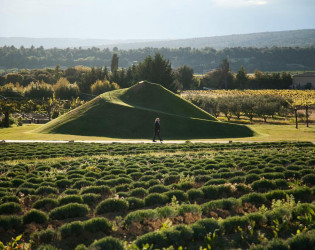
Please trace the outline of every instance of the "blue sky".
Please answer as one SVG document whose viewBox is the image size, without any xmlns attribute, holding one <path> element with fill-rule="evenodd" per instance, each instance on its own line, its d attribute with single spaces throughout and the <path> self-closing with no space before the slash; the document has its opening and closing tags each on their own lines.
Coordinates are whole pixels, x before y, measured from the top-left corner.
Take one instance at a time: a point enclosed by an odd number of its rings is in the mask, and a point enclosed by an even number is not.
<svg viewBox="0 0 315 250">
<path fill-rule="evenodd" d="M 315 28 L 315 0 L 310 0 L 0 0 L 0 37 L 46 37 L 79 38 L 126 39 L 167 39 L 203 37 L 222 35 L 252 33 L 259 32 Z"/>
</svg>

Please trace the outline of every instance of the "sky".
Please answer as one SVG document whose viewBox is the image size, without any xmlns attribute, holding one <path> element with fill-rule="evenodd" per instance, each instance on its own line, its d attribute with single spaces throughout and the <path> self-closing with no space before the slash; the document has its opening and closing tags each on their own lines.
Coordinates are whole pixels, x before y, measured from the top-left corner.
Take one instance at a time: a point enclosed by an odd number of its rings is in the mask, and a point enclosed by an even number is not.
<svg viewBox="0 0 315 250">
<path fill-rule="evenodd" d="M 315 0 L 0 0 L 0 37 L 75 38 L 120 39 L 174 39 L 200 37 L 205 37 L 236 34 L 315 28 Z"/>
</svg>

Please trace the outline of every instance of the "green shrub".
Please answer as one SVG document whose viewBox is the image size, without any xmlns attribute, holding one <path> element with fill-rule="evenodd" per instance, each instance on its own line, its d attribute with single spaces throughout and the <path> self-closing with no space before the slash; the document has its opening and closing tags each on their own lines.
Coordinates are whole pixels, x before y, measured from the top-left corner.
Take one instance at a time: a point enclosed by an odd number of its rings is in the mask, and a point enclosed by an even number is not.
<svg viewBox="0 0 315 250">
<path fill-rule="evenodd" d="M 14 202 L 8 202 L 6 203 L 5 203 L 1 205 L 0 206 L 0 214 L 15 214 L 20 213 L 22 212 L 22 208 L 21 205 Z"/>
<path fill-rule="evenodd" d="M 260 180 L 258 180 L 253 182 L 251 185 L 252 189 L 255 191 L 262 192 L 266 192 L 268 191 L 276 188 L 276 186 L 272 181 L 264 179 Z"/>
<path fill-rule="evenodd" d="M 62 193 L 68 195 L 79 194 L 79 190 L 75 189 L 67 188 L 69 189 L 67 189 Z"/>
<path fill-rule="evenodd" d="M 128 197 L 130 198 L 126 198 L 126 202 L 127 201 L 129 205 L 129 209 L 136 209 L 143 208 L 145 205 L 145 203 L 143 199 L 141 199 L 133 197 Z"/>
<path fill-rule="evenodd" d="M 192 228 L 194 232 L 194 238 L 199 239 L 204 239 L 204 238 L 208 233 L 212 233 L 216 230 L 220 228 L 219 224 L 218 223 L 215 219 L 209 218 L 205 219 L 203 219 L 198 221 L 192 225 Z"/>
<path fill-rule="evenodd" d="M 198 205 L 184 204 L 180 206 L 179 205 L 178 212 L 181 215 L 188 213 L 191 213 L 196 215 L 200 215 L 202 214 L 202 210 L 200 206 Z"/>
<path fill-rule="evenodd" d="M 34 209 L 31 210 L 23 216 L 23 224 L 28 224 L 32 223 L 43 224 L 47 222 L 48 220 L 48 216 L 44 212 Z"/>
<path fill-rule="evenodd" d="M 252 192 L 254 193 L 247 194 L 241 197 L 242 203 L 249 203 L 253 204 L 257 207 L 262 205 L 263 204 L 267 201 L 266 196 L 263 194 Z"/>
<path fill-rule="evenodd" d="M 184 191 L 180 190 L 171 190 L 173 191 L 169 191 L 164 194 L 168 197 L 169 202 L 170 201 L 171 201 L 174 195 L 178 201 L 187 201 L 188 197 L 186 193 Z"/>
<path fill-rule="evenodd" d="M 164 186 L 165 185 L 156 185 L 151 187 L 148 189 L 148 190 L 150 194 L 153 193 L 162 193 L 166 192 L 170 190 L 169 188 Z"/>
<path fill-rule="evenodd" d="M 142 188 L 136 188 L 131 191 L 130 192 L 130 196 L 138 197 L 139 198 L 144 198 L 147 194 L 148 196 L 148 191 L 146 189 Z"/>
<path fill-rule="evenodd" d="M 270 192 L 269 192 L 265 194 L 265 198 L 266 196 L 267 200 L 272 201 L 274 199 L 280 200 L 285 199 L 286 199 L 286 195 L 287 195 L 285 191 L 279 190 L 275 190 Z"/>
<path fill-rule="evenodd" d="M 122 242 L 118 239 L 111 237 L 107 237 L 103 238 L 94 242 L 90 247 L 92 248 L 90 249 L 105 250 L 124 250 L 124 248 Z"/>
<path fill-rule="evenodd" d="M 311 202 L 313 201 L 312 194 L 312 190 L 310 188 L 306 187 L 297 187 L 299 188 L 295 188 L 290 190 L 285 191 L 290 195 L 291 193 L 295 198 L 296 201 L 307 202 Z"/>
<path fill-rule="evenodd" d="M 56 186 L 59 188 L 66 188 L 71 186 L 72 182 L 70 180 L 64 179 L 60 179 L 62 180 L 57 180 L 56 182 Z"/>
<path fill-rule="evenodd" d="M 200 189 L 190 189 L 192 190 L 188 190 L 187 193 L 189 201 L 193 202 L 204 198 L 204 194 L 202 190 Z"/>
<path fill-rule="evenodd" d="M 290 249 L 299 250 L 314 249 L 315 243 L 315 230 L 312 230 L 298 235 L 296 235 L 290 239 L 288 241 L 290 248 Z"/>
<path fill-rule="evenodd" d="M 62 205 L 68 204 L 71 203 L 83 203 L 83 198 L 81 196 L 77 195 L 69 195 L 67 196 L 61 197 L 59 200 L 59 204 Z"/>
<path fill-rule="evenodd" d="M 84 244 L 80 244 L 76 246 L 75 250 L 87 250 L 88 249 Z"/>
<path fill-rule="evenodd" d="M 58 189 L 56 188 L 51 187 L 47 186 L 44 186 L 37 188 L 35 192 L 35 194 L 40 195 L 58 194 Z"/>
<path fill-rule="evenodd" d="M 164 185 L 170 185 L 174 183 L 177 183 L 180 179 L 181 178 L 177 175 L 172 175 L 165 177 L 164 181 Z"/>
<path fill-rule="evenodd" d="M 151 194 L 146 197 L 145 196 L 144 202 L 145 200 L 145 205 L 148 206 L 161 205 L 165 205 L 168 201 L 168 197 L 166 195 L 162 194 L 152 193 L 154 194 Z"/>
<path fill-rule="evenodd" d="M 205 186 L 214 185 L 218 185 L 227 183 L 227 180 L 223 179 L 212 179 L 208 181 L 203 185 Z"/>
<path fill-rule="evenodd" d="M 178 225 L 163 232 L 166 237 L 167 241 L 165 245 L 163 246 L 166 247 L 172 245 L 176 247 L 183 246 L 187 244 L 187 242 L 190 242 L 193 237 L 194 232 L 193 231 L 190 227 L 183 225 Z"/>
<path fill-rule="evenodd" d="M 8 196 L 3 196 L 1 199 L 2 203 L 12 202 L 19 203 L 19 200 L 17 196 L 7 195 Z"/>
<path fill-rule="evenodd" d="M 84 194 L 91 193 L 105 195 L 109 195 L 111 194 L 111 190 L 110 187 L 103 185 L 99 186 L 91 186 L 84 188 L 81 192 L 81 194 Z"/>
<path fill-rule="evenodd" d="M 88 193 L 89 194 L 85 194 L 81 196 L 83 200 L 83 203 L 88 205 L 91 206 L 96 205 L 101 198 L 101 195 L 100 194 Z"/>
<path fill-rule="evenodd" d="M 61 237 L 64 239 L 68 237 L 75 236 L 79 236 L 84 233 L 84 226 L 82 222 L 80 221 L 73 221 L 75 222 L 68 223 L 63 225 L 60 229 Z"/>
<path fill-rule="evenodd" d="M 128 226 L 129 225 L 133 222 L 143 222 L 144 219 L 151 220 L 155 220 L 159 218 L 160 216 L 157 210 L 151 209 L 148 209 L 144 210 L 139 210 L 132 212 L 131 212 L 125 217 L 124 221 L 124 225 Z"/>
<path fill-rule="evenodd" d="M 155 209 L 155 210 L 158 214 L 159 218 L 172 218 L 178 215 L 177 210 L 175 208 L 168 206 L 163 206 L 165 207 L 160 207 Z"/>
<path fill-rule="evenodd" d="M 19 230 L 22 226 L 22 218 L 23 217 L 14 215 L 6 216 L 1 215 L 0 218 L 0 228 L 4 229 L 6 231 L 14 229 L 15 230 Z"/>
<path fill-rule="evenodd" d="M 244 216 L 236 216 L 232 217 L 229 217 L 224 220 L 220 222 L 221 227 L 222 227 L 226 234 L 234 233 L 238 228 L 239 227 L 243 228 L 244 229 L 249 224 L 249 220 L 248 217 Z"/>
<path fill-rule="evenodd" d="M 218 191 L 218 187 L 213 185 L 211 186 L 204 186 L 203 185 L 202 190 L 204 194 L 204 198 L 212 200 L 217 199 L 221 197 L 222 197 L 220 193 Z"/>
<path fill-rule="evenodd" d="M 102 201 L 96 208 L 96 214 L 102 214 L 110 212 L 124 212 L 128 210 L 129 206 L 127 201 L 120 199 L 109 199 Z"/>
<path fill-rule="evenodd" d="M 32 235 L 32 239 L 38 244 L 43 244 L 41 243 L 47 244 L 53 242 L 55 242 L 57 239 L 57 233 L 56 231 L 51 229 L 46 229 L 48 230 L 42 230 L 38 232 L 36 232 Z"/>
<path fill-rule="evenodd" d="M 38 209 L 43 209 L 47 211 L 48 211 L 58 206 L 59 204 L 57 200 L 50 198 L 46 198 L 39 200 L 33 203 L 32 207 Z"/>
<path fill-rule="evenodd" d="M 315 184 L 315 174 L 309 174 L 305 175 L 301 180 L 304 181 L 302 182 L 309 186 L 314 186 Z"/>
<path fill-rule="evenodd" d="M 211 210 L 218 209 L 231 210 L 235 210 L 240 207 L 241 207 L 241 201 L 237 199 L 233 198 L 229 198 L 227 199 L 223 199 L 212 201 L 202 204 L 202 209 L 203 213 L 208 214 Z"/>
<path fill-rule="evenodd" d="M 39 250 L 58 250 L 58 248 L 54 247 L 56 246 L 50 245 L 41 245 L 36 249 Z"/>
<path fill-rule="evenodd" d="M 249 174 L 245 176 L 245 183 L 248 184 L 249 184 L 260 179 L 260 176 L 257 174 Z"/>
<path fill-rule="evenodd" d="M 135 244 L 141 249 L 147 244 L 152 245 L 153 249 L 161 249 L 166 246 L 168 245 L 168 243 L 167 238 L 165 234 L 161 232 L 151 232 L 138 237 L 136 238 Z"/>
<path fill-rule="evenodd" d="M 267 221 L 267 220 L 266 216 L 261 213 L 257 212 L 258 213 L 250 213 L 244 216 L 247 216 L 250 221 L 255 221 L 255 228 L 261 227 L 262 228 L 265 224 Z"/>
<path fill-rule="evenodd" d="M 84 222 L 84 230 L 93 233 L 102 232 L 106 234 L 110 234 L 112 230 L 112 226 L 110 222 L 110 221 L 105 218 L 101 217 L 96 217 Z"/>
<path fill-rule="evenodd" d="M 61 220 L 70 218 L 81 217 L 85 216 L 88 214 L 89 210 L 88 206 L 86 205 L 75 203 L 71 203 L 54 209 L 50 212 L 49 217 L 52 219 Z"/>
</svg>

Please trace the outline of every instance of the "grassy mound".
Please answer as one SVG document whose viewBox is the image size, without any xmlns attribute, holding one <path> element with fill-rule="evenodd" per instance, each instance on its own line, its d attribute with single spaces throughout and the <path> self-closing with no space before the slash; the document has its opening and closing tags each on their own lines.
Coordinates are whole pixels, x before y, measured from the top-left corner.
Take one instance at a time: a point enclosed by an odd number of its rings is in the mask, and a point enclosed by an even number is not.
<svg viewBox="0 0 315 250">
<path fill-rule="evenodd" d="M 187 101 L 169 91 L 160 85 L 146 82 L 141 82 L 129 88 L 117 90 L 105 93 L 74 110 L 40 127 L 36 132 L 80 135 L 93 136 L 103 136 L 115 138 L 146 139 L 150 139 L 153 135 L 154 121 L 157 116 L 161 119 L 161 136 L 166 139 L 187 139 L 210 138 L 243 137 L 253 136 L 253 131 L 245 126 L 219 122 L 214 117 Z"/>
</svg>

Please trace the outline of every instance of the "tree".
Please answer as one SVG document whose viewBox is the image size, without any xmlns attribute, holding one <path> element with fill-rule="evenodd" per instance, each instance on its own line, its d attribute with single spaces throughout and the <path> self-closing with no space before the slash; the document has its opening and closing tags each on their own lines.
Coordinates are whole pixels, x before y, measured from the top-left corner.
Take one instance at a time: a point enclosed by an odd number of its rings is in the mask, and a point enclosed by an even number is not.
<svg viewBox="0 0 315 250">
<path fill-rule="evenodd" d="M 174 73 L 175 78 L 181 85 L 184 90 L 191 89 L 191 87 L 193 84 L 193 78 L 194 70 L 190 67 L 185 65 L 180 67 L 175 70 L 175 75 Z"/>
<path fill-rule="evenodd" d="M 39 99 L 46 98 L 44 99 L 51 98 L 53 95 L 53 89 L 51 85 L 46 83 L 42 81 L 43 82 L 31 82 L 24 90 L 24 96 L 30 98 L 35 99 Z"/>
<path fill-rule="evenodd" d="M 229 63 L 226 57 L 224 60 L 223 58 L 222 64 L 221 62 L 220 68 L 222 75 L 222 82 L 225 89 L 228 89 L 228 75 L 230 71 L 230 68 Z"/>
<path fill-rule="evenodd" d="M 168 89 L 173 90 L 175 90 L 174 85 L 174 77 L 171 66 L 169 60 L 165 60 L 158 52 L 152 60 L 152 56 L 147 56 L 144 60 L 143 62 L 139 63 L 138 67 L 137 68 L 139 80 L 146 80 L 151 82 L 160 84 Z"/>
<path fill-rule="evenodd" d="M 112 57 L 111 64 L 111 72 L 116 72 L 118 69 L 118 64 L 119 58 L 117 54 L 115 52 Z"/>
<path fill-rule="evenodd" d="M 117 89 L 119 89 L 119 85 L 115 83 L 111 83 L 107 80 L 101 81 L 102 80 L 98 80 L 92 85 L 91 86 L 91 93 L 94 95 L 98 95 L 103 93 L 109 91 Z"/>
<path fill-rule="evenodd" d="M 248 79 L 247 72 L 244 67 L 245 66 L 241 66 L 237 73 L 236 78 L 236 88 L 238 88 L 242 89 L 246 88 L 246 87 L 248 83 Z"/>
<path fill-rule="evenodd" d="M 65 78 L 60 78 L 56 84 L 53 87 L 55 94 L 56 98 L 64 99 L 68 99 L 75 98 L 79 95 L 79 88 L 76 83 L 72 84 Z"/>
</svg>

